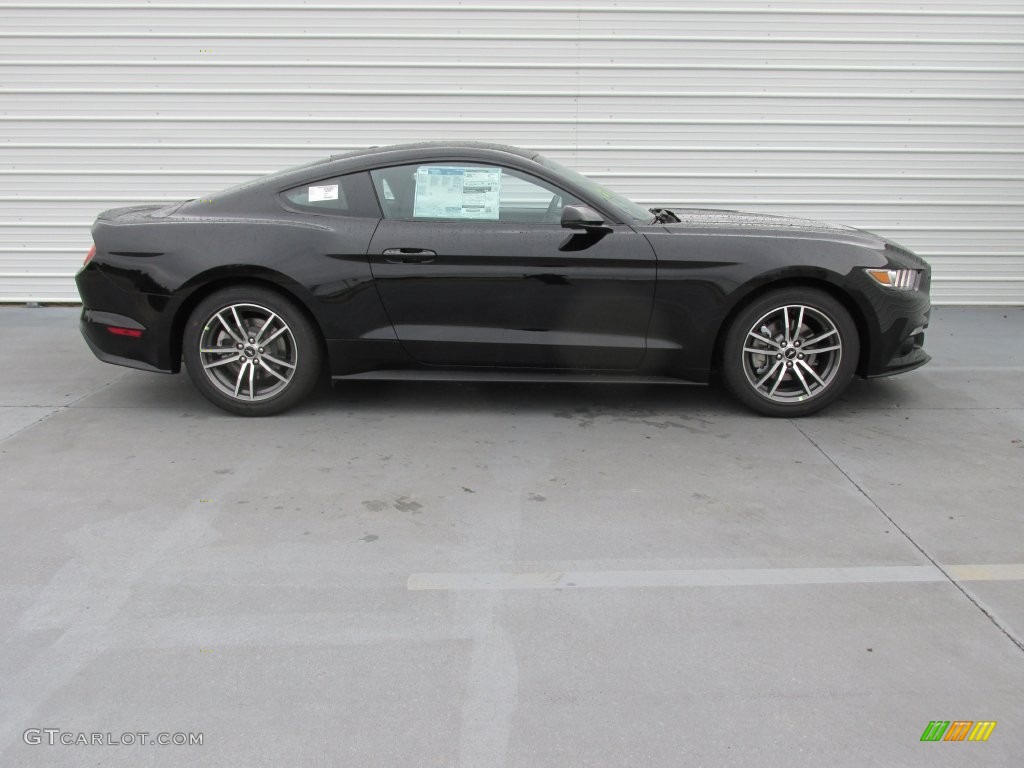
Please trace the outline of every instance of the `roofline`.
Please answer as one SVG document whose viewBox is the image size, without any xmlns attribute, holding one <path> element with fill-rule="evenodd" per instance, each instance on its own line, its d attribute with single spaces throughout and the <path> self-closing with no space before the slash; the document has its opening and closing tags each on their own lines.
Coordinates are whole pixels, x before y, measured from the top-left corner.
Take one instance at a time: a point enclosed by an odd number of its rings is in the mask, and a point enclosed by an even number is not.
<svg viewBox="0 0 1024 768">
<path fill-rule="evenodd" d="M 412 155 L 422 152 L 454 151 L 477 152 L 485 153 L 490 152 L 516 156 L 533 161 L 541 153 L 505 144 L 463 140 L 465 141 L 434 141 L 394 144 L 390 145 L 375 145 L 364 149 L 333 155 L 328 159 L 332 161 L 368 157 L 400 152 L 407 152 Z"/>
</svg>

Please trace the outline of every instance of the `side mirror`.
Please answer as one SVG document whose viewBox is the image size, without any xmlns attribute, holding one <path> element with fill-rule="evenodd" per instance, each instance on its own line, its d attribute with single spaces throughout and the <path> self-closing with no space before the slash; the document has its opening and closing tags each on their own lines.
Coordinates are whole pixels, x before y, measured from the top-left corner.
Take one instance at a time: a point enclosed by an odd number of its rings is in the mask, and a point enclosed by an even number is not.
<svg viewBox="0 0 1024 768">
<path fill-rule="evenodd" d="M 594 230 L 609 230 L 600 213 L 588 206 L 581 205 L 577 206 L 568 205 L 563 207 L 561 215 L 561 227 L 571 229 Z"/>
</svg>

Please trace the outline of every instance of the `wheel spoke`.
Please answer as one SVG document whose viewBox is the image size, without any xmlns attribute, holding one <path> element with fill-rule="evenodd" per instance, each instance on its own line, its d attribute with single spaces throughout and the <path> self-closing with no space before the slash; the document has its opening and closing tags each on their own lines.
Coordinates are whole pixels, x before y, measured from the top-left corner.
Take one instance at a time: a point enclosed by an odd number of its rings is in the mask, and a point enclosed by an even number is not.
<svg viewBox="0 0 1024 768">
<path fill-rule="evenodd" d="M 238 329 L 242 337 L 243 342 L 244 344 L 244 339 L 248 337 L 248 333 L 241 321 L 238 315 L 237 311 L 236 306 L 232 305 L 230 309 L 233 317 L 235 321 L 237 329 Z"/>
<path fill-rule="evenodd" d="M 296 366 L 294 364 L 284 361 L 278 359 L 266 354 L 262 355 L 262 359 L 270 362 L 271 363 L 291 369 L 295 369 Z"/>
<path fill-rule="evenodd" d="M 809 349 L 805 348 L 804 350 L 806 354 L 815 354 L 838 350 L 842 348 L 838 345 L 834 345 L 828 347 Z"/>
<path fill-rule="evenodd" d="M 769 396 L 774 396 L 776 391 L 784 379 L 786 374 L 786 368 L 781 366 L 781 361 L 780 363 L 781 369 L 779 373 L 778 379 L 777 379 L 769 392 Z"/>
<path fill-rule="evenodd" d="M 261 342 L 264 347 L 268 345 L 287 330 L 287 326 L 283 326 L 276 331 L 270 336 Z"/>
<path fill-rule="evenodd" d="M 237 362 L 236 357 L 232 356 L 233 357 L 218 360 L 208 363 L 203 363 L 203 367 L 206 369 L 214 368 L 228 364 Z"/>
<path fill-rule="evenodd" d="M 230 354 L 234 355 L 237 354 L 237 349 L 232 347 L 214 347 L 212 348 L 201 348 L 199 353 L 206 354 Z"/>
<path fill-rule="evenodd" d="M 788 345 L 791 341 L 791 337 L 789 319 L 788 306 L 782 306 L 783 314 L 784 340 Z"/>
<path fill-rule="evenodd" d="M 793 332 L 793 339 L 799 339 L 800 329 L 803 324 L 804 315 L 805 311 L 805 307 L 801 304 L 798 317 Z"/>
<path fill-rule="evenodd" d="M 837 329 L 832 329 L 813 338 L 806 340 L 803 344 L 805 352 L 808 346 L 814 344 L 831 336 L 837 334 Z"/>
<path fill-rule="evenodd" d="M 775 350 L 778 350 L 782 347 L 772 339 L 761 335 L 756 332 L 752 331 L 747 336 L 753 338 L 756 340 L 769 345 Z"/>
<path fill-rule="evenodd" d="M 239 337 L 224 318 L 220 312 L 215 315 L 230 336 L 238 343 L 244 343 L 243 339 Z"/>
<path fill-rule="evenodd" d="M 251 360 L 249 363 L 249 399 L 253 400 L 255 396 L 254 383 L 255 365 Z"/>
<path fill-rule="evenodd" d="M 247 361 L 241 365 L 237 378 L 234 391 L 234 395 L 237 399 L 242 385 L 244 375 L 249 362 Z"/>
<path fill-rule="evenodd" d="M 280 374 L 268 365 L 261 359 L 259 363 L 262 368 L 277 378 L 282 382 L 286 382 L 289 380 Z"/>
<path fill-rule="evenodd" d="M 259 331 L 255 337 L 255 344 L 260 344 L 263 335 L 277 317 L 275 313 L 271 312 L 270 317 L 266 321 L 261 327 Z"/>
<path fill-rule="evenodd" d="M 770 370 L 759 380 L 755 383 L 755 388 L 760 388 L 775 372 L 778 368 L 782 366 L 782 362 L 777 360 Z"/>
<path fill-rule="evenodd" d="M 810 395 L 811 391 L 800 369 L 799 364 L 792 369 L 798 378 L 801 384 L 808 395 Z"/>
<path fill-rule="evenodd" d="M 746 352 L 765 356 L 768 355 L 772 355 L 776 354 L 776 351 L 771 349 L 760 349 L 747 347 L 743 347 L 743 351 Z"/>
<path fill-rule="evenodd" d="M 803 367 L 815 380 L 819 385 L 819 386 L 824 387 L 825 383 L 813 369 L 811 366 L 806 363 L 806 361 L 801 360 L 797 362 L 797 367 Z"/>
</svg>

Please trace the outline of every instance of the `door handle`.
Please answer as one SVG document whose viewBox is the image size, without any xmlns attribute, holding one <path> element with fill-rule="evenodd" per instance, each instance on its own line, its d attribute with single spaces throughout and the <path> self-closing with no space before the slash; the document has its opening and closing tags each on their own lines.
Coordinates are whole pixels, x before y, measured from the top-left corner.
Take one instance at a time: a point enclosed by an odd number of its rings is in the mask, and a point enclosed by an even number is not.
<svg viewBox="0 0 1024 768">
<path fill-rule="evenodd" d="M 436 257 L 436 252 L 428 249 L 406 248 L 387 248 L 382 253 L 388 263 L 431 263 Z"/>
</svg>

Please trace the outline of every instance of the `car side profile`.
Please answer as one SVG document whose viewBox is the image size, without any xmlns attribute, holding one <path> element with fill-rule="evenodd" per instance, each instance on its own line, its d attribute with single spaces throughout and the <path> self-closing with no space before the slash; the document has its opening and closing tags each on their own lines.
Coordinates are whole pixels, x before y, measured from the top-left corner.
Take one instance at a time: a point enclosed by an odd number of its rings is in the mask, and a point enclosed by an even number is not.
<svg viewBox="0 0 1024 768">
<path fill-rule="evenodd" d="M 930 267 L 910 250 L 863 230 L 783 217 L 701 209 L 644 208 L 538 153 L 507 146 L 467 142 L 436 142 L 372 148 L 332 157 L 181 203 L 120 208 L 100 213 L 92 229 L 93 247 L 76 279 L 83 304 L 80 329 L 93 352 L 104 362 L 175 374 L 183 363 L 196 388 L 212 402 L 231 413 L 257 416 L 279 413 L 307 396 L 326 367 L 335 382 L 352 378 L 548 379 L 707 382 L 719 377 L 741 402 L 763 415 L 793 417 L 817 412 L 839 397 L 853 376 L 874 377 L 909 371 L 930 360 L 922 347 L 930 313 Z"/>
</svg>

